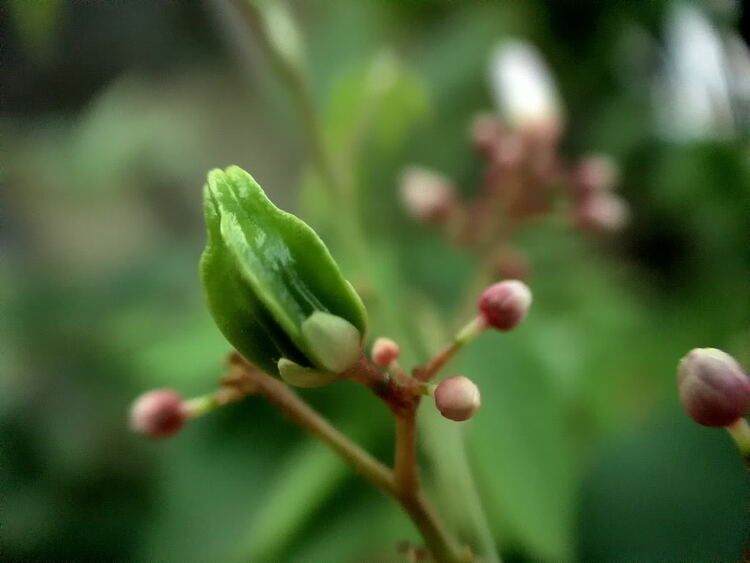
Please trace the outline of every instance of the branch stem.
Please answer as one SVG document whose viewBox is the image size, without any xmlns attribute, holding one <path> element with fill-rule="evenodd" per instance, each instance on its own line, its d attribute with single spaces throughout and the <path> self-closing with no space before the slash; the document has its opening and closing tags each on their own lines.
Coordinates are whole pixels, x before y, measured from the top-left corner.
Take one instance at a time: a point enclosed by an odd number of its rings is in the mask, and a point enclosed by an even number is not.
<svg viewBox="0 0 750 563">
<path fill-rule="evenodd" d="M 477 316 L 459 330 L 454 339 L 440 350 L 423 366 L 415 368 L 413 372 L 415 379 L 425 382 L 432 378 L 468 343 L 475 338 L 485 330 L 486 326 L 481 317 Z"/>
<path fill-rule="evenodd" d="M 236 390 L 235 396 L 254 394 L 261 395 L 292 421 L 325 443 L 357 472 L 399 503 L 411 519 L 437 563 L 470 563 L 472 559 L 471 551 L 461 546 L 450 534 L 420 489 L 416 461 L 415 407 L 396 416 L 397 428 L 396 471 L 391 470 L 338 430 L 326 419 L 306 403 L 289 387 L 281 381 L 258 370 L 237 354 L 230 356 L 230 364 L 236 371 L 223 380 L 225 384 Z M 366 373 L 361 375 L 360 382 L 381 383 L 374 378 L 377 371 L 359 370 Z M 379 395 L 385 400 L 389 395 Z"/>
<path fill-rule="evenodd" d="M 418 472 L 416 452 L 416 409 L 411 411 L 395 416 L 396 431 L 394 465 L 395 483 L 400 494 L 409 494 L 419 490 L 420 486 Z"/>
</svg>

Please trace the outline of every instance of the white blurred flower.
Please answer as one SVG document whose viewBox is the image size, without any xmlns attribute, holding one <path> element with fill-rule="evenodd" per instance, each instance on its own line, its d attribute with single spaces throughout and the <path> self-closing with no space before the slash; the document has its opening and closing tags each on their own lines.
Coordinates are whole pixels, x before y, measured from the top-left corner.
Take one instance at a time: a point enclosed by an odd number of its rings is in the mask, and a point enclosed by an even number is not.
<svg viewBox="0 0 750 563">
<path fill-rule="evenodd" d="M 750 131 L 750 48 L 737 33 L 732 33 L 725 38 L 725 47 L 730 69 L 729 78 L 732 100 L 734 105 L 733 110 L 737 125 L 744 132 Z"/>
<path fill-rule="evenodd" d="M 666 26 L 666 66 L 664 74 L 658 81 L 655 88 L 657 116 L 665 135 L 682 140 L 709 138 L 724 138 L 734 134 L 735 128 L 731 99 L 731 86 L 728 78 L 731 72 L 720 34 L 703 13 L 699 9 L 683 3 L 675 3 L 668 18 Z"/>
<path fill-rule="evenodd" d="M 490 82 L 498 108 L 512 127 L 521 129 L 554 126 L 559 128 L 562 121 L 562 108 L 555 82 L 537 49 L 525 41 L 508 39 L 498 44 L 493 52 L 489 69 Z"/>
</svg>

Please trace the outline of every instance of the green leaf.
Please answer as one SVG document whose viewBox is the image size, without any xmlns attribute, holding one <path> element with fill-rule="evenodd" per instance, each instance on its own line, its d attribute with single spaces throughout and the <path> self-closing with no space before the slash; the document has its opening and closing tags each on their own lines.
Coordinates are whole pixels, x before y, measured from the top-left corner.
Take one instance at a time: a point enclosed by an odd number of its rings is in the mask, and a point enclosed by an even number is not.
<svg viewBox="0 0 750 563">
<path fill-rule="evenodd" d="M 298 218 L 275 207 L 250 175 L 239 167 L 233 166 L 223 170 L 210 171 L 204 193 L 204 208 L 208 231 L 208 244 L 201 260 L 201 276 L 210 310 L 219 328 L 232 345 L 250 361 L 270 373 L 278 374 L 277 363 L 283 357 L 303 367 L 313 367 L 329 371 L 343 371 L 352 358 L 350 333 L 342 344 L 344 359 L 320 361 L 319 351 L 304 333 L 301 326 L 315 313 L 321 312 L 340 319 L 358 332 L 358 346 L 366 330 L 366 312 L 358 295 L 342 275 L 326 247 L 313 230 Z"/>
<path fill-rule="evenodd" d="M 564 405 L 552 381 L 526 340 L 532 333 L 531 318 L 518 331 L 504 335 L 488 333 L 474 342 L 461 363 L 462 373 L 470 373 L 481 389 L 484 406 L 472 420 L 468 438 L 479 481 L 482 485 L 489 518 L 501 538 L 519 543 L 532 559 L 554 561 L 569 560 L 572 553 L 573 504 L 574 492 L 573 456 L 566 442 Z"/>
</svg>

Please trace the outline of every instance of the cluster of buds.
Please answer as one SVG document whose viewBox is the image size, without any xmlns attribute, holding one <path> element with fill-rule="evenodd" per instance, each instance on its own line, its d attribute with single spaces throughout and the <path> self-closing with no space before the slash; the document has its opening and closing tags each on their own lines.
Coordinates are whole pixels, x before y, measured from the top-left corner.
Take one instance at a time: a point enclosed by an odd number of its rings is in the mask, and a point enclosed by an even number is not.
<svg viewBox="0 0 750 563">
<path fill-rule="evenodd" d="M 504 332 L 514 329 L 526 318 L 532 301 L 531 290 L 520 280 L 506 280 L 492 285 L 484 291 L 479 299 L 477 316 L 458 332 L 453 342 L 436 355 L 427 366 L 415 369 L 411 377 L 399 365 L 400 349 L 397 343 L 391 339 L 382 337 L 375 340 L 370 353 L 372 363 L 387 370 L 394 375 L 394 379 L 405 386 L 421 386 L 424 393 L 432 395 L 437 409 L 444 417 L 454 421 L 466 421 L 476 414 L 481 405 L 481 398 L 479 389 L 475 383 L 463 375 L 456 375 L 446 378 L 434 387 L 425 383 L 465 345 L 486 330 L 492 329 Z"/>
<path fill-rule="evenodd" d="M 402 174 L 400 188 L 405 209 L 415 220 L 440 227 L 447 238 L 457 245 L 483 252 L 492 249 L 498 277 L 511 273 L 511 277 L 526 278 L 528 267 L 524 254 L 507 239 L 523 221 L 552 211 L 558 198 L 567 199 L 571 225 L 585 232 L 604 233 L 619 231 L 628 221 L 628 208 L 623 199 L 614 193 L 619 174 L 616 163 L 606 155 L 587 155 L 571 166 L 560 156 L 559 147 L 565 121 L 554 82 L 538 53 L 529 45 L 515 40 L 498 47 L 490 64 L 490 80 L 502 118 L 490 113 L 479 114 L 470 127 L 471 142 L 485 165 L 482 184 L 472 200 L 461 200 L 451 180 L 436 172 L 422 168 L 410 167 Z"/>
<path fill-rule="evenodd" d="M 619 173 L 616 163 L 606 155 L 590 155 L 583 158 L 574 169 L 569 186 L 570 196 L 573 203 L 572 207 L 574 224 L 582 230 L 594 232 L 611 232 L 619 230 L 626 224 L 628 217 L 628 208 L 624 200 L 613 192 L 618 180 Z"/>
<path fill-rule="evenodd" d="M 486 163 L 482 186 L 474 198 L 467 201 L 460 198 L 452 181 L 440 173 L 421 167 L 411 166 L 404 171 L 400 180 L 401 199 L 407 213 L 417 221 L 441 227 L 446 237 L 456 244 L 472 249 L 494 244 L 500 262 L 525 262 L 523 254 L 503 237 L 511 233 L 523 221 L 552 211 L 559 196 L 567 200 L 571 224 L 585 233 L 607 233 L 619 231 L 627 224 L 629 213 L 627 204 L 615 191 L 619 176 L 617 164 L 608 155 L 598 154 L 587 155 L 571 166 L 566 166 L 558 153 L 558 133 L 555 128 L 514 130 L 507 128 L 493 115 L 479 115 L 472 126 L 472 142 Z"/>
</svg>

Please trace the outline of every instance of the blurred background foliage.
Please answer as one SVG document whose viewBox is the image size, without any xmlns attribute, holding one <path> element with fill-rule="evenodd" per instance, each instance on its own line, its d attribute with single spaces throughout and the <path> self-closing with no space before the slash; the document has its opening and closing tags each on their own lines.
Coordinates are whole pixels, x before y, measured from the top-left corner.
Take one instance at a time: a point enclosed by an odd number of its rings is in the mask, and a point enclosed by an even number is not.
<svg viewBox="0 0 750 563">
<path fill-rule="evenodd" d="M 674 389 L 675 362 L 692 346 L 720 346 L 750 365 L 750 232 L 749 57 L 740 37 L 741 3 L 719 0 L 700 2 L 491 1 L 309 1 L 290 3 L 302 33 L 316 102 L 335 153 L 353 169 L 371 244 L 366 281 L 386 290 L 388 319 L 375 313 L 374 333 L 437 335 L 424 301 L 433 300 L 445 316 L 456 307 L 472 261 L 407 218 L 398 203 L 396 181 L 404 166 L 415 162 L 442 171 L 470 194 L 481 176 L 482 164 L 471 148 L 466 130 L 475 113 L 493 108 L 487 77 L 488 56 L 498 39 L 523 38 L 540 48 L 558 82 L 567 117 L 563 154 L 572 160 L 592 150 L 614 155 L 622 169 L 621 193 L 631 205 L 632 221 L 620 235 L 595 240 L 572 231 L 559 216 L 528 226 L 517 240 L 532 262 L 533 312 L 523 328 L 507 336 L 485 335 L 454 366 L 482 387 L 484 409 L 461 429 L 426 420 L 424 466 L 441 510 L 459 530 L 467 520 L 461 484 L 450 480 L 451 463 L 462 463 L 461 454 L 430 457 L 452 433 L 467 432 L 468 455 L 495 538 L 507 561 L 737 561 L 748 536 L 748 483 L 732 443 L 724 433 L 694 426 L 679 410 Z M 188 395 L 212 390 L 228 348 L 205 310 L 196 265 L 204 243 L 200 189 L 208 169 L 236 163 L 251 171 L 276 203 L 299 214 L 319 229 L 346 271 L 357 261 L 331 232 L 331 212 L 309 163 L 297 113 L 255 42 L 227 2 L 8 0 L 2 6 L 2 137 L 0 391 L 3 559 L 10 560 L 237 561 L 396 561 L 397 541 L 418 538 L 395 506 L 260 400 L 251 399 L 195 423 L 168 443 L 150 443 L 128 432 L 126 414 L 132 398 L 149 387 L 172 387 Z M 312 403 L 384 460 L 390 459 L 391 422 L 387 412 L 356 386 L 343 383 L 305 394 Z M 728 96 L 701 112 L 681 112 L 680 95 L 690 100 L 696 89 L 719 95 L 702 81 L 694 54 L 702 45 L 677 15 L 687 5 L 724 43 L 727 55 L 720 70 L 733 80 Z M 382 60 L 392 74 L 376 105 L 368 96 Z M 687 78 L 663 66 L 689 50 Z M 426 351 L 414 346 L 410 361 L 425 360 Z"/>
</svg>

